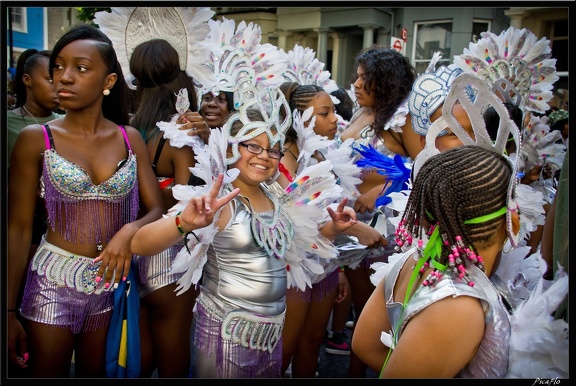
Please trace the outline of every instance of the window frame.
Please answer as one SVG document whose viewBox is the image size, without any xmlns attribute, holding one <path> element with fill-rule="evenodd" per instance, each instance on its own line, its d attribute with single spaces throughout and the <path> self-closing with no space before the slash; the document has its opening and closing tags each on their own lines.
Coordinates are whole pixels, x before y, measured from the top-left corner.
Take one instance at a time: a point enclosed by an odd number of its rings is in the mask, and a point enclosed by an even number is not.
<svg viewBox="0 0 576 386">
<path fill-rule="evenodd" d="M 12 10 L 12 14 L 9 13 L 8 17 L 12 16 L 12 30 L 15 32 L 28 33 L 27 20 L 27 11 L 26 7 L 10 7 Z M 17 23 L 14 21 L 14 17 L 16 13 L 15 10 L 20 16 L 21 22 Z"/>
<path fill-rule="evenodd" d="M 453 19 L 439 19 L 437 20 L 430 20 L 426 21 L 414 22 L 414 43 L 412 46 L 412 54 L 411 52 L 412 63 L 417 73 L 422 73 L 426 68 L 430 62 L 432 55 L 428 58 L 422 59 L 416 59 L 416 53 L 418 38 L 420 32 L 424 25 L 446 24 L 450 24 L 451 28 L 451 31 L 445 30 L 451 34 L 452 33 Z M 438 67 L 442 65 L 448 65 L 451 63 L 452 53 L 452 47 L 450 47 L 450 55 L 447 56 L 443 55 L 441 59 L 438 61 L 437 66 Z M 420 71 L 418 70 L 419 64 L 421 67 L 424 62 L 424 70 Z M 450 36 L 450 43 L 452 38 Z"/>
</svg>

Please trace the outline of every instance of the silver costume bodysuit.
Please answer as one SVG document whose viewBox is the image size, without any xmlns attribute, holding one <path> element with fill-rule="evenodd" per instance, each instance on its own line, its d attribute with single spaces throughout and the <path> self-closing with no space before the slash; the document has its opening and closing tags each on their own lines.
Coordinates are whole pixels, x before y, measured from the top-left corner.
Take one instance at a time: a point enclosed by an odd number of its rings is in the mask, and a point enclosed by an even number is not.
<svg viewBox="0 0 576 386">
<path fill-rule="evenodd" d="M 216 234 L 208 252 L 200 291 L 195 308 L 192 331 L 192 376 L 203 378 L 269 378 L 280 377 L 282 354 L 281 336 L 284 319 L 287 284 L 286 261 L 272 256 L 256 243 L 252 235 L 250 210 L 238 197 L 232 201 L 233 214 L 228 226 Z M 273 211 L 257 213 L 263 220 L 271 221 Z"/>
<path fill-rule="evenodd" d="M 509 355 L 509 344 L 511 329 L 508 313 L 501 300 L 500 295 L 485 274 L 475 266 L 470 264 L 466 267 L 467 271 L 475 285 L 471 287 L 466 283 L 452 276 L 448 271 L 443 274 L 434 287 L 419 286 L 405 308 L 402 303 L 394 301 L 394 288 L 400 271 L 404 264 L 413 255 L 409 251 L 393 265 L 384 278 L 384 295 L 389 318 L 396 339 L 400 339 L 402 332 L 411 318 L 432 304 L 447 297 L 468 296 L 479 299 L 484 309 L 486 326 L 483 338 L 475 355 L 472 359 L 455 377 L 460 378 L 503 378 L 508 371 Z M 401 320 L 399 331 L 395 330 Z"/>
</svg>

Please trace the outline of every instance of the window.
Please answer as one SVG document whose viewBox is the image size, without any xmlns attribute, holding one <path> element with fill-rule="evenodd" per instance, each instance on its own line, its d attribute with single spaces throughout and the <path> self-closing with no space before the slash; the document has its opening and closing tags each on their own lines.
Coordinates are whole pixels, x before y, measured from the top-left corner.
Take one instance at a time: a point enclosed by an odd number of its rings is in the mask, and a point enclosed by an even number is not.
<svg viewBox="0 0 576 386">
<path fill-rule="evenodd" d="M 12 27 L 13 31 L 16 31 L 26 33 L 27 31 L 27 27 L 26 8 L 20 7 L 10 7 L 12 18 Z"/>
<path fill-rule="evenodd" d="M 484 20 L 474 19 L 473 22 L 473 26 L 472 33 L 471 42 L 476 43 L 481 37 L 481 33 L 486 31 L 490 31 L 491 24 L 490 21 Z"/>
<path fill-rule="evenodd" d="M 417 74 L 424 73 L 434 53 L 439 51 L 442 54 L 437 66 L 450 64 L 451 60 L 452 21 L 447 20 L 445 21 L 440 21 L 421 23 L 415 23 L 415 35 L 416 37 L 412 55 L 415 69 Z"/>
<path fill-rule="evenodd" d="M 553 92 L 553 97 L 549 104 L 549 105 L 568 110 L 569 95 L 568 76 L 569 72 L 568 59 L 569 46 L 568 45 L 568 19 L 563 19 L 550 22 L 548 26 L 549 31 L 548 36 L 551 43 L 552 58 L 556 58 L 556 69 L 559 80 L 555 82 Z"/>
</svg>

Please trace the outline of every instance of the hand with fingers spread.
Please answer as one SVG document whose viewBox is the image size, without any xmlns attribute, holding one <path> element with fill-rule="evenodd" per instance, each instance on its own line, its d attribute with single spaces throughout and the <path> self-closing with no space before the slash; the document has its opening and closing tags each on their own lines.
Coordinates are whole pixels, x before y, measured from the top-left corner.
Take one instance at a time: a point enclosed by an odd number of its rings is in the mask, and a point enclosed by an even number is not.
<svg viewBox="0 0 576 386">
<path fill-rule="evenodd" d="M 185 208 L 177 216 L 178 221 L 175 225 L 175 217 L 165 217 L 144 226 L 137 231 L 132 240 L 131 246 L 133 253 L 140 255 L 153 255 L 159 253 L 177 242 L 185 234 L 212 224 L 216 213 L 239 193 L 239 188 L 235 189 L 219 198 L 218 196 L 223 183 L 224 174 L 219 174 L 214 183 L 209 193 L 201 196 L 191 198 Z"/>
</svg>

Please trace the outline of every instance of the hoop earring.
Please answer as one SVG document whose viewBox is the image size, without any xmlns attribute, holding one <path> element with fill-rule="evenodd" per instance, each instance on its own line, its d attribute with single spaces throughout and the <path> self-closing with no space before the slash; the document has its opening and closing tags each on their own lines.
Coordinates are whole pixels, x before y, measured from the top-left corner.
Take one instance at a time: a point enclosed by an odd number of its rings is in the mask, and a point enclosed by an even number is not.
<svg viewBox="0 0 576 386">
<path fill-rule="evenodd" d="M 504 249 L 506 245 L 509 241 L 509 237 L 507 237 L 503 245 L 503 247 L 502 252 L 506 254 L 510 253 L 514 248 L 510 242 L 510 246 L 508 250 L 504 250 Z"/>
<path fill-rule="evenodd" d="M 110 90 L 108 89 L 104 89 L 103 91 L 103 95 L 106 96 L 108 96 L 110 94 Z"/>
</svg>

